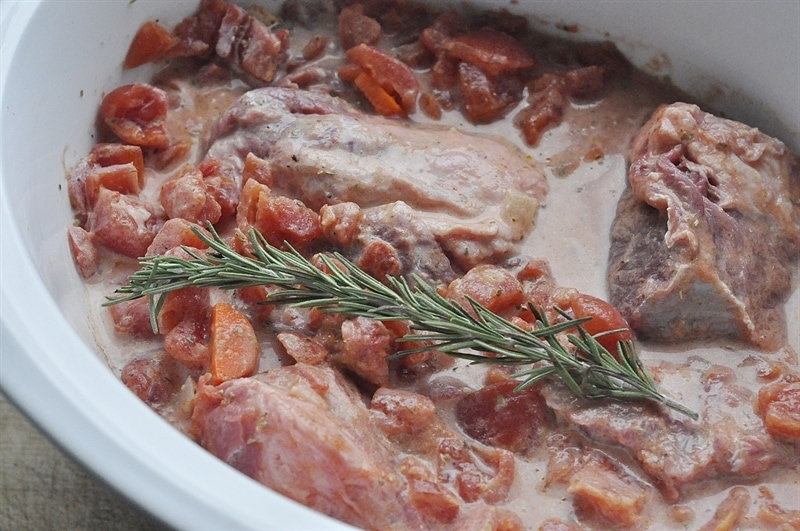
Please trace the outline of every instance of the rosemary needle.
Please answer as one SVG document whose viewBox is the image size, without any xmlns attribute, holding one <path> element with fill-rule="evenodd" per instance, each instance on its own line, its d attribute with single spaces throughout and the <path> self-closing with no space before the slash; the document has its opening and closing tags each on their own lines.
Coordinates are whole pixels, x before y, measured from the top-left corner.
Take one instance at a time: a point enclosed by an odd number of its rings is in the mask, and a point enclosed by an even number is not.
<svg viewBox="0 0 800 531">
<path fill-rule="evenodd" d="M 149 296 L 151 325 L 157 331 L 157 317 L 167 293 L 190 286 L 235 289 L 261 285 L 272 285 L 282 288 L 270 295 L 270 302 L 281 303 L 385 321 L 400 320 L 409 322 L 412 332 L 397 341 L 404 343 L 418 341 L 433 342 L 437 351 L 473 362 L 525 367 L 513 376 L 521 380 L 518 390 L 550 376 L 559 377 L 576 396 L 588 399 L 609 398 L 653 401 L 697 419 L 697 413 L 663 395 L 639 360 L 631 341 L 620 341 L 614 356 L 581 326 L 588 318 L 576 319 L 556 308 L 564 320 L 550 324 L 543 312 L 531 307 L 536 319 L 534 330 L 528 331 L 493 313 L 475 301 L 469 300 L 472 312 L 438 294 L 436 290 L 417 277 L 388 277 L 385 284 L 372 277 L 340 254 L 320 255 L 325 268 L 319 269 L 294 249 L 284 251 L 270 245 L 257 230 L 249 232 L 254 258 L 235 252 L 210 225 L 210 236 L 195 228 L 195 232 L 211 249 L 202 255 L 187 248 L 190 259 L 161 255 L 140 258 L 140 269 L 129 277 L 129 284 L 118 288 L 105 304 L 109 305 Z M 402 349 L 392 356 L 399 357 L 432 347 Z M 573 348 L 564 346 L 557 337 L 564 333 Z"/>
</svg>

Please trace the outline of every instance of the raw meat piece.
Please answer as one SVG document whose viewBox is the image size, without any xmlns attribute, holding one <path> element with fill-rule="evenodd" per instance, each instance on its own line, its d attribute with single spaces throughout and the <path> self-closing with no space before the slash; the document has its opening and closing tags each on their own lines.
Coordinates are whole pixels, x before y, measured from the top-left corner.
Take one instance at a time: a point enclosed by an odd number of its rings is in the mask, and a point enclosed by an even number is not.
<svg viewBox="0 0 800 531">
<path fill-rule="evenodd" d="M 364 208 L 386 205 L 401 200 L 418 213 L 420 220 L 434 236 L 451 261 L 464 268 L 507 255 L 532 228 L 538 206 L 549 188 L 540 170 L 514 148 L 493 139 L 473 136 L 449 129 L 409 126 L 398 121 L 362 114 L 340 99 L 323 94 L 271 87 L 253 90 L 246 94 L 223 115 L 214 131 L 207 157 L 220 160 L 227 174 L 239 176 L 249 152 L 271 163 L 273 193 L 299 199 L 315 210 L 327 204 L 353 202 Z"/>
<path fill-rule="evenodd" d="M 684 486 L 723 476 L 747 477 L 762 473 L 774 465 L 778 458 L 778 449 L 753 408 L 754 393 L 741 385 L 732 369 L 707 363 L 694 357 L 683 370 L 702 371 L 699 391 L 701 398 L 701 419 L 696 423 L 685 417 L 674 419 L 660 412 L 649 404 L 624 403 L 616 401 L 593 401 L 576 398 L 562 383 L 548 383 L 543 386 L 542 392 L 548 407 L 552 408 L 559 421 L 578 427 L 584 435 L 596 442 L 624 448 L 650 478 L 668 501 L 675 502 L 680 498 Z"/>
<path fill-rule="evenodd" d="M 660 108 L 634 139 L 629 176 L 630 188 L 621 198 L 612 230 L 608 277 L 611 302 L 618 308 L 641 338 L 676 341 L 720 337 L 738 338 L 765 349 L 776 349 L 784 342 L 784 319 L 781 306 L 791 287 L 792 263 L 800 253 L 800 160 L 781 143 L 748 126 L 708 114 L 693 105 L 678 103 Z"/>
</svg>

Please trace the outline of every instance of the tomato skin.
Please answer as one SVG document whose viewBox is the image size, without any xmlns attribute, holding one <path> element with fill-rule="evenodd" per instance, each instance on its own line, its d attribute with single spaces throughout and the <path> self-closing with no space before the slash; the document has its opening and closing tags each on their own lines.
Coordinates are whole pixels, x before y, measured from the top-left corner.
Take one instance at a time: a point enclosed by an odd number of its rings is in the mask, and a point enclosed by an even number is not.
<svg viewBox="0 0 800 531">
<path fill-rule="evenodd" d="M 119 87 L 108 94 L 103 100 L 100 107 L 100 114 L 104 122 L 123 142 L 137 146 L 164 149 L 170 145 L 169 136 L 163 123 L 168 109 L 168 100 L 166 92 L 156 87 L 145 84 L 131 84 Z"/>
<path fill-rule="evenodd" d="M 591 319 L 583 323 L 583 327 L 591 336 L 608 331 L 620 329 L 625 329 L 624 331 L 606 335 L 597 338 L 598 342 L 607 350 L 614 355 L 617 351 L 617 345 L 619 341 L 631 340 L 633 336 L 627 322 L 614 306 L 600 298 L 577 292 L 570 298 L 570 306 L 575 318 L 591 317 Z"/>
</svg>

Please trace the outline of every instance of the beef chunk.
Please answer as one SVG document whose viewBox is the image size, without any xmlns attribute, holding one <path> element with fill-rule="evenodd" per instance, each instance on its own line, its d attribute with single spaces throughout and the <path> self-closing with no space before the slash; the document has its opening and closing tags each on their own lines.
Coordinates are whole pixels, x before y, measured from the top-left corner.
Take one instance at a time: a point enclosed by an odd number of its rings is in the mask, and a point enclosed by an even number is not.
<svg viewBox="0 0 800 531">
<path fill-rule="evenodd" d="M 624 449 L 671 503 L 681 498 L 685 486 L 721 476 L 744 478 L 762 473 L 774 465 L 778 458 L 778 447 L 765 429 L 763 421 L 753 409 L 754 393 L 739 383 L 735 370 L 693 357 L 682 366 L 668 365 L 655 369 L 656 373 L 695 375 L 702 372 L 699 382 L 681 378 L 672 382 L 659 382 L 660 388 L 678 397 L 680 391 L 699 398 L 700 419 L 696 421 L 662 412 L 646 403 L 624 403 L 616 401 L 594 401 L 577 398 L 560 382 L 546 383 L 541 390 L 547 404 L 561 423 L 576 427 L 595 444 L 599 443 Z"/>
<path fill-rule="evenodd" d="M 641 337 L 658 341 L 734 337 L 766 349 L 777 349 L 785 339 L 785 324 L 781 305 L 791 288 L 792 263 L 800 253 L 800 159 L 779 142 L 746 125 L 709 115 L 693 105 L 679 103 L 659 108 L 634 139 L 629 176 L 630 189 L 622 196 L 612 228 L 608 276 L 611 300 Z"/>
<path fill-rule="evenodd" d="M 385 206 L 402 200 L 418 214 L 418 221 L 427 227 L 413 232 L 430 232 L 451 261 L 464 268 L 506 256 L 532 228 L 538 206 L 549 188 L 540 170 L 515 148 L 496 140 L 468 135 L 452 129 L 410 126 L 401 122 L 360 113 L 342 100 L 320 93 L 269 87 L 248 92 L 222 116 L 215 130 L 207 156 L 221 161 L 223 172 L 239 177 L 249 152 L 269 162 L 273 193 L 299 199 L 315 210 L 325 205 L 352 202 L 363 208 Z"/>
<path fill-rule="evenodd" d="M 440 529 L 444 531 L 490 529 L 522 530 L 520 518 L 506 510 L 488 506 L 505 500 L 514 477 L 515 462 L 510 451 L 467 444 L 439 421 L 430 400 L 413 392 L 384 389 L 377 390 L 369 410 L 359 394 L 332 368 L 296 364 L 212 386 L 206 376 L 200 379 L 192 417 L 192 433 L 205 449 L 249 476 L 287 496 L 328 515 L 366 529 Z"/>
</svg>

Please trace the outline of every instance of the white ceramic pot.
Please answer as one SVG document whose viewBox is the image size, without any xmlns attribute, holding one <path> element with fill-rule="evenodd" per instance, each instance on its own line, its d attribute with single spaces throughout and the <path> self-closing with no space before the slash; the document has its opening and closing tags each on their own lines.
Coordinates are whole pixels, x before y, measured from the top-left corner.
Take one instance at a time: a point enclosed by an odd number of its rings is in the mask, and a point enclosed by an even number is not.
<svg viewBox="0 0 800 531">
<path fill-rule="evenodd" d="M 190 529 L 313 529 L 345 527 L 276 494 L 231 469 L 178 433 L 130 393 L 106 367 L 87 320 L 84 285 L 75 272 L 67 245 L 66 228 L 72 220 L 64 172 L 88 151 L 93 141 L 94 115 L 103 94 L 121 83 L 143 78 L 142 69 L 123 73 L 120 66 L 131 37 L 143 21 L 156 18 L 169 27 L 194 10 L 197 0 L 140 1 L 4 0 L 0 4 L 0 89 L 2 140 L 0 147 L 0 281 L 2 329 L 0 380 L 4 392 L 67 451 L 138 504 L 173 526 Z M 800 3 L 795 0 L 670 2 L 545 0 L 536 2 L 476 2 L 531 15 L 533 24 L 556 33 L 559 24 L 579 24 L 578 38 L 610 37 L 639 65 L 648 66 L 701 98 L 710 99 L 727 114 L 783 139 L 794 151 L 800 151 Z"/>
</svg>

